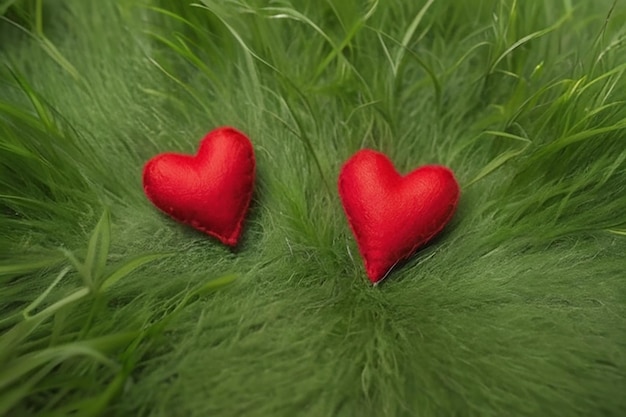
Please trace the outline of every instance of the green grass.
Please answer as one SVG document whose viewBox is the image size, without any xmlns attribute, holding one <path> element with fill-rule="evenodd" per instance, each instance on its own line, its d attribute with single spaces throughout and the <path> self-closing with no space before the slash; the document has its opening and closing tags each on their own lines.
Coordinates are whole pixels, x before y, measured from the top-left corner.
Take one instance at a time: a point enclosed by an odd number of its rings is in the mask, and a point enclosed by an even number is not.
<svg viewBox="0 0 626 417">
<path fill-rule="evenodd" d="M 321 1 L 202 0 L 194 4 L 171 0 L 59 1 L 0 1 L 0 194 L 0 415 L 15 416 L 504 416 L 622 416 L 626 414 L 626 163 L 626 7 L 619 1 L 497 1 L 327 0 Z M 463 194 L 457 214 L 442 235 L 376 288 L 369 285 L 337 196 L 336 181 L 341 164 L 363 146 L 386 152 L 403 173 L 425 163 L 446 164 L 456 172 Z M 213 127 L 230 124 L 246 132 L 254 144 L 259 168 L 255 196 L 240 247 L 234 251 L 161 215 L 141 193 L 141 167 L 151 156 L 164 151 L 194 152 L 200 138 Z"/>
</svg>

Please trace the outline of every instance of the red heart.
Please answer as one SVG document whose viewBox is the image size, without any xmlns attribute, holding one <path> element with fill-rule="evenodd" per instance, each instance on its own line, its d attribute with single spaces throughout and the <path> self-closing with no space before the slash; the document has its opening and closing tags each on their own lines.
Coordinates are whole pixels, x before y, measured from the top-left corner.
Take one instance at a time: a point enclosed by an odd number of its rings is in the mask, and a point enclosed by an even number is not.
<svg viewBox="0 0 626 417">
<path fill-rule="evenodd" d="M 452 172 L 447 168 L 436 165 L 422 166 L 403 177 L 398 173 L 391 162 L 384 154 L 366 149 L 358 152 L 349 159 L 342 168 L 339 178 L 339 192 L 348 221 L 355 237 L 370 281 L 375 284 L 386 276 L 390 269 L 399 261 L 407 258 L 442 230 L 452 217 L 456 208 L 460 193 L 459 186 Z"/>
<path fill-rule="evenodd" d="M 231 127 L 223 127 L 209 132 L 201 142 L 196 156 L 173 153 L 165 153 L 157 155 L 146 163 L 143 173 L 143 187 L 148 199 L 158 208 L 176 220 L 191 226 L 218 239 L 226 245 L 235 246 L 241 234 L 243 221 L 248 210 L 252 196 L 255 177 L 255 160 L 252 144 L 244 134 Z"/>
</svg>

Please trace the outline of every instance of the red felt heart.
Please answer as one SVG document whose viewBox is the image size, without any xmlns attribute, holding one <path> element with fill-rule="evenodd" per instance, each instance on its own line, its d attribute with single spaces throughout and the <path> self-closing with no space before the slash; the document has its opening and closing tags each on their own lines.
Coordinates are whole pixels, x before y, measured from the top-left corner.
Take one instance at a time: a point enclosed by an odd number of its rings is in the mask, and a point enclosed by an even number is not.
<svg viewBox="0 0 626 417">
<path fill-rule="evenodd" d="M 403 177 L 398 173 L 391 162 L 384 154 L 366 149 L 358 152 L 349 159 L 342 168 L 339 178 L 339 192 L 348 221 L 355 237 L 370 281 L 375 284 L 382 279 L 397 262 L 408 257 L 442 230 L 452 217 L 456 208 L 460 193 L 459 185 L 449 169 L 436 165 L 422 166 Z"/>
<path fill-rule="evenodd" d="M 252 144 L 244 134 L 231 127 L 223 127 L 209 132 L 201 142 L 196 156 L 173 153 L 165 153 L 157 155 L 146 163 L 143 173 L 143 187 L 148 199 L 158 208 L 176 220 L 191 226 L 218 239 L 226 245 L 235 246 L 241 234 L 243 221 L 248 210 L 252 196 L 255 177 L 255 160 Z"/>
</svg>

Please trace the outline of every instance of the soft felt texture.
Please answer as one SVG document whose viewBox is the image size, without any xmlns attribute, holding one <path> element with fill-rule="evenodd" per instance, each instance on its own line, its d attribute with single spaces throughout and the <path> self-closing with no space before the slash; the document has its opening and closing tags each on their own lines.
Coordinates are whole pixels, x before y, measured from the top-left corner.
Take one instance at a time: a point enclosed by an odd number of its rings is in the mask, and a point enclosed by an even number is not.
<svg viewBox="0 0 626 417">
<path fill-rule="evenodd" d="M 231 127 L 222 127 L 208 133 L 200 144 L 197 155 L 193 156 L 171 153 L 159 154 L 146 163 L 143 173 L 143 185 L 145 193 L 153 204 L 171 217 L 192 227 L 217 238 L 226 245 L 236 246 L 242 231 L 242 226 L 252 198 L 255 175 L 255 161 L 253 147 L 249 139 L 242 133 Z"/>
<path fill-rule="evenodd" d="M 403 177 L 397 172 L 389 158 L 380 152 L 365 149 L 358 152 L 347 161 L 341 170 L 338 183 L 339 191 L 345 212 L 365 263 L 367 275 L 372 283 L 377 283 L 386 276 L 392 267 L 400 261 L 408 257 L 442 230 L 452 217 L 455 212 L 460 193 L 459 186 L 452 172 L 445 167 L 434 165 L 422 166 Z"/>
<path fill-rule="evenodd" d="M 39 20 L 35 0 L 18 0 L 0 22 L 0 417 L 626 417 L 626 92 L 626 2 L 610 0 L 577 1 L 467 0 L 289 0 L 45 0 Z M 441 234 L 410 257 L 379 286 L 370 286 L 336 188 L 341 166 L 360 149 L 383 151 L 402 175 L 426 163 L 451 167 L 463 191 L 456 212 Z M 145 199 L 140 172 L 146 161 L 164 150 L 194 154 L 203 135 L 214 125 L 235 126 L 253 141 L 257 166 L 254 197 L 237 251 L 164 215 Z"/>
</svg>

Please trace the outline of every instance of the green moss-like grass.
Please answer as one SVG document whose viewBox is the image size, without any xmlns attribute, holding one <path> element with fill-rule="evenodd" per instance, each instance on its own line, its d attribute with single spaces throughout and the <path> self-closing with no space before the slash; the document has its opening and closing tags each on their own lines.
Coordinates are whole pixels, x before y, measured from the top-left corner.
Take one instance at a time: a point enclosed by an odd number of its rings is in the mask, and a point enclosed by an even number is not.
<svg viewBox="0 0 626 417">
<path fill-rule="evenodd" d="M 275 2 L 248 0 L 183 2 L 171 0 L 58 1 L 0 1 L 0 178 L 0 415 L 15 416 L 399 416 L 626 416 L 626 43 L 626 8 L 620 2 L 343 0 Z M 444 232 L 375 288 L 369 284 L 337 195 L 336 182 L 341 163 L 364 146 L 385 152 L 403 173 L 430 162 L 452 167 L 463 189 L 459 210 Z M 204 133 L 220 125 L 232 125 L 248 133 L 256 149 L 258 180 L 242 243 L 234 251 L 161 215 L 146 199 L 141 188 L 141 166 L 159 151 L 193 152 Z"/>
</svg>

